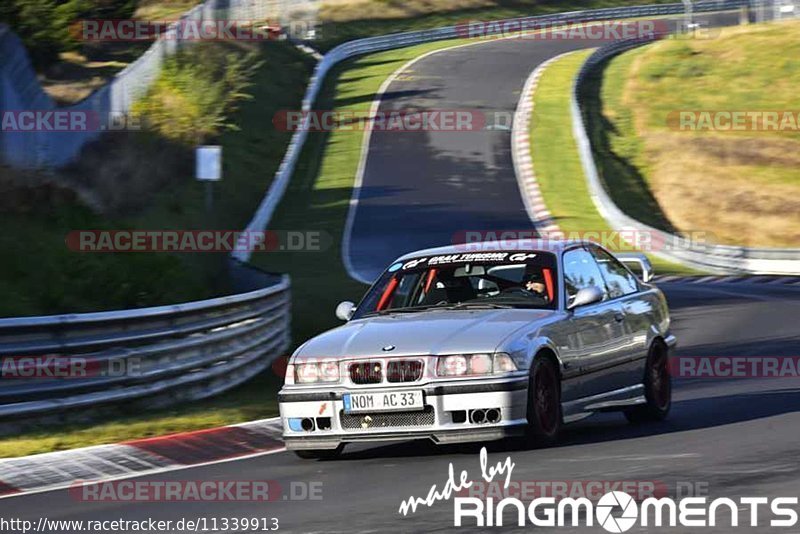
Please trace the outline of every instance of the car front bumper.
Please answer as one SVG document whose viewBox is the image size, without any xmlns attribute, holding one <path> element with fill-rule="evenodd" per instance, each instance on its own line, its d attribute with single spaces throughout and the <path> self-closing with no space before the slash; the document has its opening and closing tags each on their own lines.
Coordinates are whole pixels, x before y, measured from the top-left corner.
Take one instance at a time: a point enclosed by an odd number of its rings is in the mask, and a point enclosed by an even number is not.
<svg viewBox="0 0 800 534">
<path fill-rule="evenodd" d="M 398 387 L 346 388 L 325 389 L 304 387 L 284 388 L 278 396 L 283 428 L 283 438 L 288 449 L 334 449 L 342 443 L 391 441 L 428 438 L 437 443 L 457 443 L 494 440 L 523 433 L 526 423 L 528 376 L 501 379 L 459 380 L 428 383 L 424 385 L 404 384 Z M 423 411 L 383 412 L 364 414 L 344 414 L 343 394 L 370 391 L 397 391 L 410 389 L 422 389 L 425 407 Z M 474 423 L 470 421 L 471 410 L 499 409 L 500 417 L 496 422 Z M 310 419 L 328 422 L 330 429 L 321 429 L 315 424 L 313 430 L 293 430 L 289 424 L 289 419 Z"/>
</svg>

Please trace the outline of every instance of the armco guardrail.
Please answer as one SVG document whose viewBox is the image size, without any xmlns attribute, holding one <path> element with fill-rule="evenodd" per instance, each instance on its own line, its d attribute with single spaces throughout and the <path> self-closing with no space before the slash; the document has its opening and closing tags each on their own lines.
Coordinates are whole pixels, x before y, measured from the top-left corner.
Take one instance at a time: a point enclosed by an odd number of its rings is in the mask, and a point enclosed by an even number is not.
<svg viewBox="0 0 800 534">
<path fill-rule="evenodd" d="M 0 319 L 0 359 L 3 363 L 0 392 L 0 432 L 14 431 L 16 425 L 41 420 L 68 420 L 72 417 L 84 417 L 104 408 L 161 406 L 175 402 L 209 397 L 241 383 L 265 369 L 289 347 L 290 285 L 288 277 L 257 272 L 260 288 L 239 294 L 189 303 L 140 309 L 67 315 Z M 251 271 L 249 267 L 235 265 L 236 269 Z M 246 272 L 239 280 L 254 273 Z"/>
<path fill-rule="evenodd" d="M 433 41 L 463 38 L 464 26 L 450 26 L 434 29 L 394 34 L 351 41 L 338 46 L 329 51 L 317 65 L 306 92 L 302 106 L 303 111 L 310 111 L 320 91 L 325 77 L 332 67 L 345 60 L 359 55 Z M 563 22 L 582 22 L 680 14 L 686 9 L 683 3 L 596 9 L 506 20 L 518 24 L 520 28 L 533 27 L 537 24 Z M 287 151 L 268 191 L 246 230 L 261 231 L 268 225 L 273 213 L 284 193 L 297 163 L 307 135 L 306 128 L 300 128 L 293 136 Z M 694 3 L 694 13 L 730 10 L 748 6 L 748 0 L 705 0 Z M 489 34 L 494 27 L 501 32 L 503 25 L 487 25 L 483 26 L 484 34 Z M 234 254 L 237 259 L 247 262 L 250 254 L 243 251 Z"/>
<path fill-rule="evenodd" d="M 713 273 L 728 274 L 761 274 L 800 275 L 800 249 L 790 249 L 751 248 L 700 243 L 659 230 L 634 219 L 623 212 L 613 201 L 607 192 L 600 178 L 585 125 L 579 97 L 581 85 L 592 70 L 600 63 L 617 54 L 629 49 L 651 43 L 655 39 L 635 39 L 618 42 L 599 48 L 586 61 L 574 80 L 571 103 L 571 110 L 573 129 L 589 190 L 595 205 L 612 229 L 650 236 L 650 241 L 662 245 L 653 254 L 662 258 Z"/>
</svg>

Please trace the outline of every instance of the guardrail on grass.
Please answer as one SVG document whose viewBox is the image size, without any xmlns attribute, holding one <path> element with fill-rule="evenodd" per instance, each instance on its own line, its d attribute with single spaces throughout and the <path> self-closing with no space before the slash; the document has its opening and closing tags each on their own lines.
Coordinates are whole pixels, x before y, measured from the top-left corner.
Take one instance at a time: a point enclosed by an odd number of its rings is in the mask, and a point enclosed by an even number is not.
<svg viewBox="0 0 800 534">
<path fill-rule="evenodd" d="M 0 432 L 10 432 L 18 424 L 38 420 L 68 421 L 110 407 L 124 406 L 127 410 L 166 405 L 174 402 L 206 398 L 238 385 L 264 370 L 289 348 L 290 284 L 288 276 L 268 275 L 241 265 L 235 265 L 237 279 L 250 286 L 256 281 L 260 287 L 239 294 L 189 303 L 129 310 L 50 316 L 0 319 L 0 359 L 3 371 L 0 380 Z"/>
<path fill-rule="evenodd" d="M 347 59 L 363 54 L 429 42 L 461 38 L 464 28 L 459 25 L 355 40 L 335 47 L 325 55 L 317 65 L 306 92 L 302 106 L 302 111 L 310 111 L 321 89 L 326 75 L 337 64 Z M 512 19 L 507 22 L 528 23 L 582 22 L 680 14 L 684 13 L 685 7 L 683 3 L 597 9 Z M 267 226 L 288 185 L 297 163 L 307 136 L 307 127 L 302 127 L 296 131 L 268 191 L 247 228 L 248 231 L 261 231 Z M 731 10 L 746 7 L 749 0 L 704 0 L 694 3 L 694 13 Z M 505 25 L 494 25 L 486 23 L 484 35 L 492 34 L 493 28 L 500 32 Z M 247 261 L 251 253 L 244 251 L 233 254 L 238 260 Z"/>
<path fill-rule="evenodd" d="M 597 49 L 584 63 L 573 83 L 571 103 L 571 113 L 573 130 L 591 197 L 598 211 L 614 230 L 632 232 L 651 236 L 653 240 L 663 243 L 680 243 L 680 246 L 666 248 L 653 254 L 664 259 L 713 273 L 726 274 L 759 274 L 800 275 L 800 249 L 784 249 L 754 248 L 698 243 L 694 243 L 645 224 L 627 215 L 613 201 L 603 185 L 598 173 L 589 138 L 587 134 L 579 97 L 580 88 L 589 74 L 597 65 L 626 50 L 651 43 L 654 38 L 620 41 Z"/>
</svg>

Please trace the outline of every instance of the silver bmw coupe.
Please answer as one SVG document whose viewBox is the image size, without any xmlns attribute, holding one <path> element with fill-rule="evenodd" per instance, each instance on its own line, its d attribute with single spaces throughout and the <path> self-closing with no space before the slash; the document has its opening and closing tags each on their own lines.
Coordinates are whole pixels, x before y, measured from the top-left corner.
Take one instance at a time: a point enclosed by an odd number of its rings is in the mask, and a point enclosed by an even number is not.
<svg viewBox="0 0 800 534">
<path fill-rule="evenodd" d="M 670 331 L 670 315 L 664 295 L 652 282 L 652 267 L 643 255 L 614 255 L 593 242 L 525 240 L 450 246 L 419 251 L 398 258 L 380 276 L 358 305 L 343 301 L 335 311 L 345 324 L 306 341 L 291 357 L 279 399 L 285 445 L 305 459 L 337 456 L 346 443 L 428 438 L 437 443 L 488 441 L 518 434 L 544 445 L 555 442 L 563 425 L 602 411 L 622 411 L 631 422 L 665 419 L 671 407 L 671 383 L 667 360 L 677 341 Z M 639 277 L 628 267 L 636 263 Z"/>
</svg>

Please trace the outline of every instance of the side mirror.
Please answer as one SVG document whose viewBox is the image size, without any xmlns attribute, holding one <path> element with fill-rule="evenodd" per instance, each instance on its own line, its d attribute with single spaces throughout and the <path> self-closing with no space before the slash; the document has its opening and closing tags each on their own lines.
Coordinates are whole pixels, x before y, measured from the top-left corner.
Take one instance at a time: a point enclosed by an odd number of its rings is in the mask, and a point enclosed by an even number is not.
<svg viewBox="0 0 800 534">
<path fill-rule="evenodd" d="M 335 313 L 337 318 L 344 321 L 349 321 L 353 314 L 355 310 L 355 304 L 350 301 L 343 301 L 337 305 Z"/>
<path fill-rule="evenodd" d="M 578 291 L 571 303 L 568 304 L 567 309 L 570 310 L 598 302 L 602 301 L 604 296 L 603 291 L 597 287 L 593 286 L 591 287 L 583 288 Z"/>
</svg>

